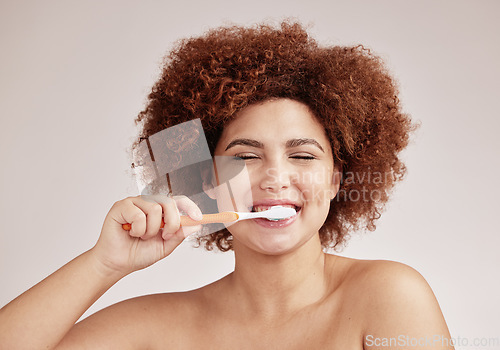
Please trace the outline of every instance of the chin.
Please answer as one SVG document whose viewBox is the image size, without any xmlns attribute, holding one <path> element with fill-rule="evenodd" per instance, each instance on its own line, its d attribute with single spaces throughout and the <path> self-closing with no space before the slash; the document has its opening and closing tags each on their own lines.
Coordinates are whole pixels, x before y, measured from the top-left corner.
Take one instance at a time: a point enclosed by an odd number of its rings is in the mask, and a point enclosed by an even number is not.
<svg viewBox="0 0 500 350">
<path fill-rule="evenodd" d="M 294 250 L 298 248 L 287 245 L 285 246 L 272 245 L 268 245 L 266 246 L 261 246 L 256 248 L 256 250 L 260 253 L 264 255 L 275 256 L 283 255 L 289 253 Z"/>
<path fill-rule="evenodd" d="M 312 238 L 307 239 L 304 237 L 294 237 L 291 235 L 280 235 L 278 236 L 270 237 L 270 236 L 246 238 L 243 242 L 239 242 L 247 248 L 264 255 L 275 256 L 284 255 L 294 251 L 298 249 L 303 246 L 303 245 Z"/>
<path fill-rule="evenodd" d="M 248 221 L 234 224 L 228 229 L 232 234 L 236 244 L 244 249 L 249 249 L 261 254 L 274 256 L 287 254 L 298 249 L 316 238 L 319 240 L 319 236 L 317 231 L 306 233 L 303 227 L 303 223 L 298 222 L 286 229 L 280 229 L 276 230 L 263 228 Z"/>
</svg>

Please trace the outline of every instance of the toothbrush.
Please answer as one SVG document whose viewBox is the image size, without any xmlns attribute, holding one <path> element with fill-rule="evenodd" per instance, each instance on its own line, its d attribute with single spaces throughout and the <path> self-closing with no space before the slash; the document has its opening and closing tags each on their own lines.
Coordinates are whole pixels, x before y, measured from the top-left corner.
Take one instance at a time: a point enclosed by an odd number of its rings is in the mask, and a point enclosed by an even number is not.
<svg viewBox="0 0 500 350">
<path fill-rule="evenodd" d="M 264 218 L 276 221 L 290 217 L 296 214 L 295 209 L 281 206 L 274 206 L 269 209 L 261 212 L 234 212 L 230 211 L 213 214 L 204 214 L 202 220 L 194 220 L 188 216 L 181 216 L 181 226 L 193 226 L 210 223 L 217 223 L 236 222 L 242 220 L 258 218 Z M 131 224 L 127 223 L 122 225 L 123 229 L 129 231 L 131 228 Z M 162 219 L 161 227 L 164 228 L 164 223 Z"/>
</svg>

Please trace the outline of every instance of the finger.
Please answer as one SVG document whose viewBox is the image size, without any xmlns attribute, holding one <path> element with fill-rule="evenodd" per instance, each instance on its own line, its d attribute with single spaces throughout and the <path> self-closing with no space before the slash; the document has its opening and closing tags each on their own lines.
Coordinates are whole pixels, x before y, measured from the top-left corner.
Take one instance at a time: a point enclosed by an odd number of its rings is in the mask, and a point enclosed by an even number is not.
<svg viewBox="0 0 500 350">
<path fill-rule="evenodd" d="M 165 235 L 164 240 L 164 249 L 167 255 L 183 242 L 185 238 L 194 232 L 200 230 L 202 225 L 194 226 L 180 227 L 178 231 Z"/>
<path fill-rule="evenodd" d="M 186 238 L 191 235 L 202 230 L 202 225 L 197 225 L 195 226 L 182 226 L 181 229 L 182 229 L 184 238 Z"/>
<path fill-rule="evenodd" d="M 180 229 L 180 214 L 175 201 L 169 197 L 165 199 L 159 204 L 162 206 L 164 215 L 163 219 L 164 225 L 162 234 L 162 238 L 168 237 L 172 235 Z"/>
<path fill-rule="evenodd" d="M 166 195 L 148 195 L 141 197 L 150 202 L 158 203 L 162 206 L 164 215 L 163 221 L 165 222 L 165 227 L 163 227 L 162 238 L 168 240 L 175 236 L 179 235 L 184 238 L 202 229 L 201 225 L 185 227 L 179 227 L 176 219 L 179 218 L 179 226 L 180 224 L 180 217 L 179 213 L 181 210 L 189 215 L 194 220 L 201 220 L 203 217 L 202 213 L 198 206 L 189 198 L 185 196 L 180 196 L 170 197 Z M 176 211 L 172 211 L 174 207 Z M 182 230 L 178 233 L 176 232 Z"/>
<path fill-rule="evenodd" d="M 140 237 L 144 235 L 146 231 L 146 214 L 137 206 L 129 199 L 122 202 L 123 208 L 119 209 L 121 217 L 119 221 L 123 221 L 130 224 L 131 228 L 128 233 L 131 237 Z"/>
<path fill-rule="evenodd" d="M 180 227 L 176 232 L 164 233 L 162 237 L 163 238 L 163 242 L 164 250 L 167 255 L 171 252 L 182 243 L 185 237 L 184 236 L 182 227 Z"/>
<path fill-rule="evenodd" d="M 194 220 L 201 220 L 203 217 L 202 213 L 199 207 L 189 198 L 185 196 L 176 196 L 172 198 L 176 201 L 177 207 L 188 215 Z"/>
<path fill-rule="evenodd" d="M 149 239 L 157 235 L 160 229 L 162 222 L 163 209 L 160 204 L 152 201 L 146 200 L 140 197 L 133 197 L 132 200 L 133 204 L 141 210 L 145 215 L 146 221 L 146 225 L 143 232 L 142 236 L 135 236 L 145 240 Z"/>
<path fill-rule="evenodd" d="M 178 208 L 187 214 L 188 216 L 194 220 L 203 220 L 203 215 L 200 209 L 196 203 L 189 198 L 185 196 L 176 196 L 173 197 L 176 202 Z M 182 231 L 184 237 L 187 237 L 193 233 L 201 231 L 202 227 L 203 226 L 199 225 L 194 226 L 181 226 Z"/>
</svg>

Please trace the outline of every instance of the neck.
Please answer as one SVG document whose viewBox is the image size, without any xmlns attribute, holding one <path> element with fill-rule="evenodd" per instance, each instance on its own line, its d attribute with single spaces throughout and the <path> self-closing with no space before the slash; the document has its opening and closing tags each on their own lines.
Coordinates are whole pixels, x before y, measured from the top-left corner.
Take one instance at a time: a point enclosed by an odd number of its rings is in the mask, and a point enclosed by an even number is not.
<svg viewBox="0 0 500 350">
<path fill-rule="evenodd" d="M 240 305 L 247 309 L 246 311 L 254 314 L 271 318 L 288 314 L 293 314 L 308 306 L 318 302 L 324 298 L 328 288 L 329 280 L 325 273 L 325 255 L 321 248 L 319 237 L 310 240 L 302 246 L 291 252 L 279 255 L 265 255 L 249 249 L 241 245 L 237 241 L 233 241 L 235 253 L 235 269 L 231 277 L 231 281 Z"/>
</svg>

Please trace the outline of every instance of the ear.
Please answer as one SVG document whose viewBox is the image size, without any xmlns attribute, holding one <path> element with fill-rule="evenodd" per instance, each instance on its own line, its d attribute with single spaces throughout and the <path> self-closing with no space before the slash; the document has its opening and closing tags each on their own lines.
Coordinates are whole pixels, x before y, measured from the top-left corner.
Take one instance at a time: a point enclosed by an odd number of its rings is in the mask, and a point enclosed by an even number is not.
<svg viewBox="0 0 500 350">
<path fill-rule="evenodd" d="M 212 183 L 213 177 L 211 173 L 209 168 L 206 167 L 201 169 L 202 180 L 203 180 L 202 186 L 203 190 L 211 199 L 215 200 L 216 198 L 215 189 Z"/>
<path fill-rule="evenodd" d="M 204 180 L 203 185 L 203 190 L 211 199 L 215 200 L 216 198 L 215 194 L 215 190 L 212 184 L 207 184 Z"/>
</svg>

